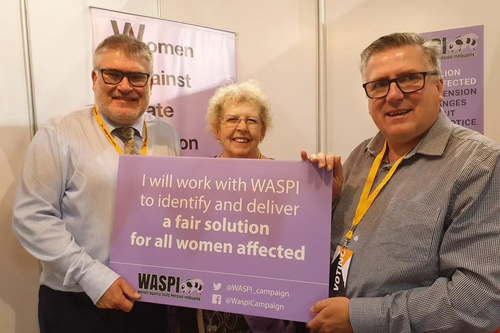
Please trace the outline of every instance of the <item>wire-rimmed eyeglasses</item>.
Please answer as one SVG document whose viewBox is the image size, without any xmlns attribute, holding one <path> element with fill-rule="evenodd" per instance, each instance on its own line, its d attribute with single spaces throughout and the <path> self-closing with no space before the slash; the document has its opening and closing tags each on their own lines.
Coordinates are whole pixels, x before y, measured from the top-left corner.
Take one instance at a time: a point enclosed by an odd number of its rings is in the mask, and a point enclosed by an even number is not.
<svg viewBox="0 0 500 333">
<path fill-rule="evenodd" d="M 223 124 L 227 127 L 237 127 L 240 123 L 242 120 L 246 125 L 248 127 L 256 127 L 260 125 L 260 119 L 257 117 L 241 117 L 229 115 L 222 118 L 222 120 Z"/>
</svg>

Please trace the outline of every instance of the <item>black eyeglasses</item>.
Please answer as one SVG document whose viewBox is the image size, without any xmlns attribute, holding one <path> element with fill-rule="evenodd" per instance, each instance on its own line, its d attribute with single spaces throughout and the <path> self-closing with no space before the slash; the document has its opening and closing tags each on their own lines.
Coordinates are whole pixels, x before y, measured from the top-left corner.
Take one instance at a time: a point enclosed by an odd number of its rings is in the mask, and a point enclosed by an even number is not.
<svg viewBox="0 0 500 333">
<path fill-rule="evenodd" d="M 98 68 L 97 70 L 100 72 L 103 80 L 106 84 L 114 85 L 118 85 L 123 79 L 125 76 L 128 80 L 129 84 L 135 87 L 145 87 L 151 74 L 146 73 L 134 72 L 125 73 L 117 70 L 109 69 L 102 69 Z"/>
<path fill-rule="evenodd" d="M 392 83 L 395 82 L 398 88 L 404 93 L 410 93 L 418 91 L 424 88 L 425 84 L 425 80 L 426 76 L 431 75 L 438 75 L 438 72 L 434 71 L 430 72 L 422 72 L 406 74 L 398 77 L 394 79 L 389 79 L 373 81 L 362 84 L 368 98 L 375 99 L 385 98 L 388 94 Z"/>
</svg>

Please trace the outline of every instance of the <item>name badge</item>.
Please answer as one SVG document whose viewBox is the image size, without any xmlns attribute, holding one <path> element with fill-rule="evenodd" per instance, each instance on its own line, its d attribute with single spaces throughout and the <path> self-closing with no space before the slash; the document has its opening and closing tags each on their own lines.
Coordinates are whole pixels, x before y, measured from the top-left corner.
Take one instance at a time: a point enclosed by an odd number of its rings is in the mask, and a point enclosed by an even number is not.
<svg viewBox="0 0 500 333">
<path fill-rule="evenodd" d="M 346 295 L 346 289 L 348 273 L 349 268 L 353 254 L 353 252 L 345 247 L 341 246 L 337 246 L 333 259 L 331 263 L 330 272 L 330 297 L 340 297 Z"/>
</svg>

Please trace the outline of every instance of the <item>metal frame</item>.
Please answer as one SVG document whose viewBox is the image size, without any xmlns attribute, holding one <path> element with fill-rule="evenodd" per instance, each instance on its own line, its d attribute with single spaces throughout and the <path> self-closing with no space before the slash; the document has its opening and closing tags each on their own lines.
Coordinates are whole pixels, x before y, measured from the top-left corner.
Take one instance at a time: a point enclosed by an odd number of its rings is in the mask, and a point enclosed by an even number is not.
<svg viewBox="0 0 500 333">
<path fill-rule="evenodd" d="M 27 0 L 20 0 L 20 8 L 21 22 L 22 34 L 23 48 L 24 62 L 26 82 L 26 89 L 28 109 L 30 133 L 32 139 L 37 130 L 36 114 L 35 97 L 35 93 L 33 75 L 32 57 L 29 24 L 28 9 Z"/>
<path fill-rule="evenodd" d="M 326 0 L 316 0 L 317 14 L 317 80 L 317 116 L 316 127 L 317 131 L 316 144 L 317 152 L 321 151 L 325 152 L 327 145 L 327 113 L 326 102 L 327 80 L 326 76 L 327 70 L 326 59 L 327 61 L 326 38 Z M 22 30 L 24 62 L 26 81 L 26 88 L 30 131 L 31 139 L 37 131 L 37 117 L 35 99 L 35 95 L 31 46 L 29 26 L 28 0 L 19 0 Z M 157 18 L 164 20 L 161 16 L 161 0 L 157 0 Z M 149 16 L 130 13 L 92 6 L 89 8 L 98 8 L 117 12 L 149 17 Z M 198 25 L 193 25 L 198 27 L 208 28 L 225 32 L 235 33 L 236 32 Z M 171 20 L 165 21 L 177 22 Z"/>
<path fill-rule="evenodd" d="M 318 102 L 317 117 L 317 152 L 326 152 L 327 146 L 327 71 L 326 26 L 326 0 L 317 0 L 317 21 L 318 51 L 317 67 L 318 83 L 318 89 L 317 98 Z"/>
</svg>

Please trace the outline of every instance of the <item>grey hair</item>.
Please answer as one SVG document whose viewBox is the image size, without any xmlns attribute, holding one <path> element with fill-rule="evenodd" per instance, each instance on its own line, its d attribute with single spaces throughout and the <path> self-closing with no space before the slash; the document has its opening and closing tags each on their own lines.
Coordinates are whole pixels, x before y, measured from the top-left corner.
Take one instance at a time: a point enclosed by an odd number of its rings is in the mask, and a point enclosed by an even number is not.
<svg viewBox="0 0 500 333">
<path fill-rule="evenodd" d="M 224 113 L 224 109 L 229 106 L 244 103 L 249 103 L 257 106 L 260 110 L 260 117 L 263 130 L 266 131 L 272 127 L 272 117 L 269 103 L 266 96 L 261 90 L 259 82 L 255 80 L 250 80 L 239 83 L 235 83 L 218 88 L 210 100 L 208 105 L 208 109 L 206 117 L 208 129 L 214 134 L 219 130 Z"/>
<path fill-rule="evenodd" d="M 149 66 L 149 74 L 153 73 L 154 60 L 153 55 L 146 44 L 131 36 L 120 34 L 116 34 L 108 37 L 101 42 L 97 47 L 94 52 L 93 59 L 93 68 L 97 70 L 101 56 L 105 53 L 112 50 L 115 51 L 123 51 L 126 56 L 132 58 L 142 58 L 148 62 Z"/>
<path fill-rule="evenodd" d="M 360 69 L 363 80 L 365 77 L 367 64 L 370 58 L 374 55 L 390 49 L 406 46 L 410 46 L 412 45 L 419 46 L 425 59 L 425 61 L 428 67 L 428 70 L 438 72 L 438 78 L 441 78 L 440 61 L 440 47 L 439 43 L 428 38 L 420 34 L 414 33 L 394 33 L 380 37 L 363 50 L 360 56 L 361 60 Z"/>
</svg>

